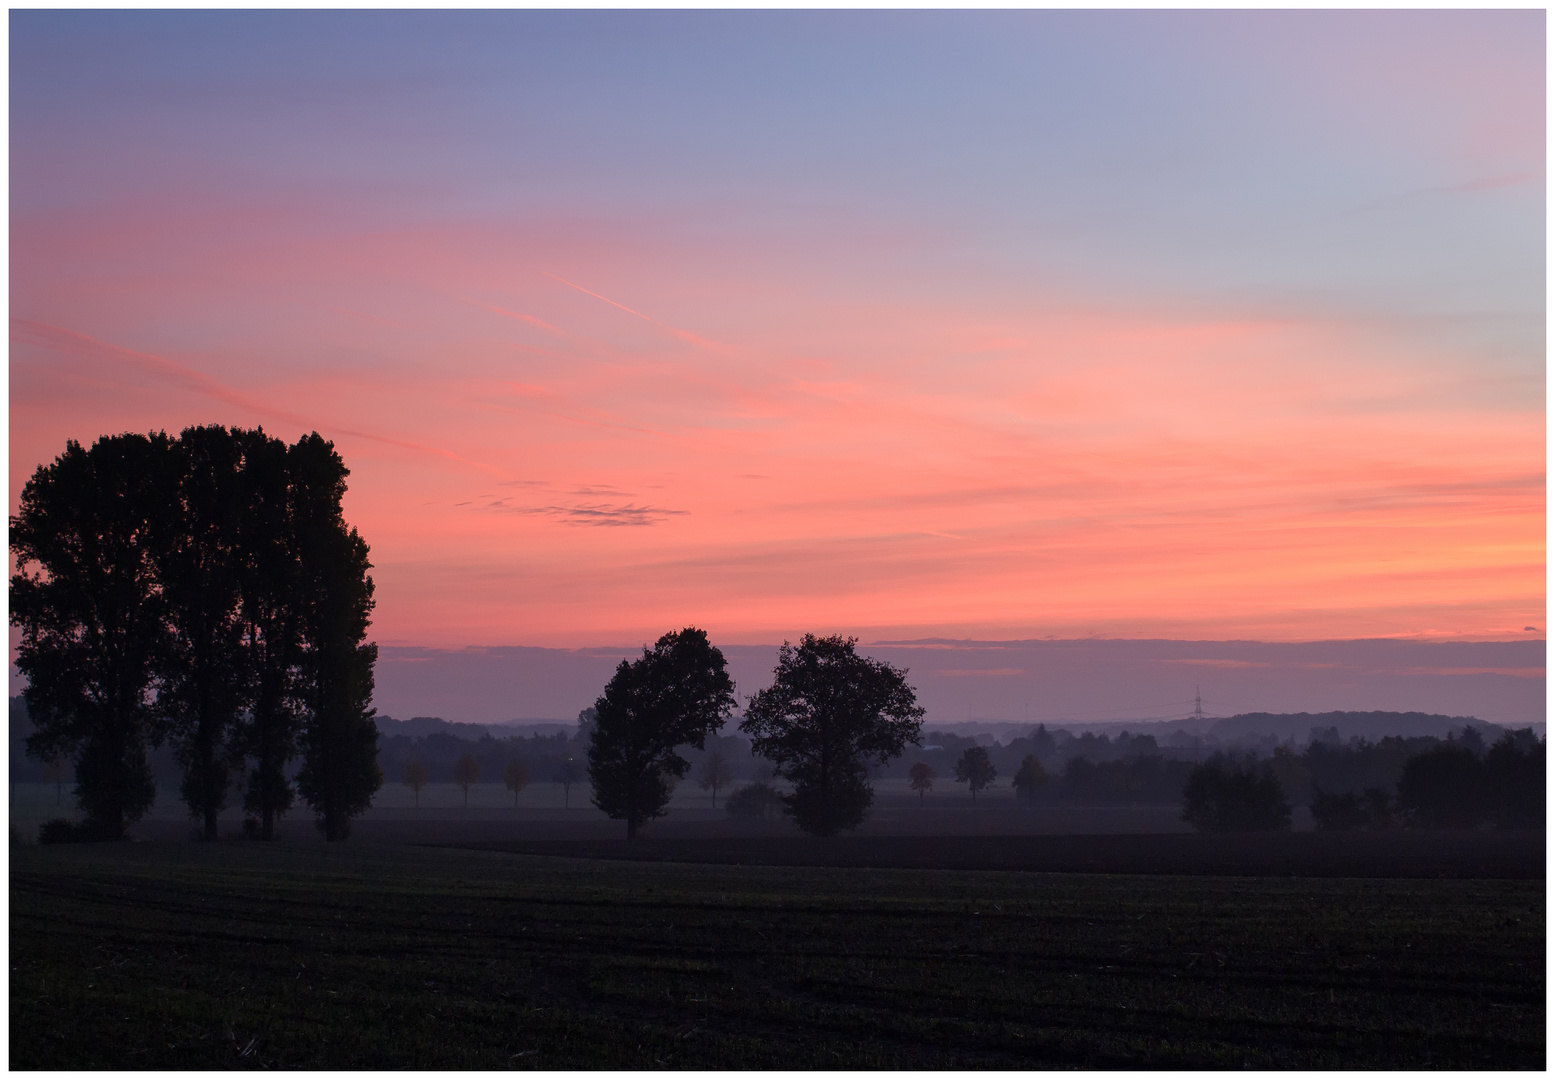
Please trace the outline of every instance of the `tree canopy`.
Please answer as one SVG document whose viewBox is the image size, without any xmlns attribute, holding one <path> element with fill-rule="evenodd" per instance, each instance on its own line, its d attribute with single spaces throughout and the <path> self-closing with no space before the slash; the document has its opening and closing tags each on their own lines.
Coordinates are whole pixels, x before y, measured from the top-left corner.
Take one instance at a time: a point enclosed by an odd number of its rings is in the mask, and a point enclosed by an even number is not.
<svg viewBox="0 0 1555 1080">
<path fill-rule="evenodd" d="M 86 814 L 89 835 L 115 840 L 153 804 L 156 790 L 145 752 L 163 733 L 153 694 L 158 672 L 170 651 L 167 612 L 155 564 L 157 514 L 163 510 L 162 484 L 168 474 L 173 445 L 166 435 L 127 434 L 101 438 L 88 449 L 72 439 L 54 463 L 39 467 L 22 490 L 18 514 L 10 519 L 11 552 L 17 569 L 10 582 L 10 620 L 22 629 L 15 664 L 28 683 L 23 695 L 37 731 L 27 740 L 28 753 L 37 758 L 76 757 L 77 800 Z"/>
<path fill-rule="evenodd" d="M 634 838 L 641 823 L 663 815 L 677 781 L 690 766 L 674 749 L 687 744 L 702 750 L 707 736 L 719 729 L 735 707 L 734 688 L 720 650 L 710 644 L 704 631 L 690 627 L 663 635 L 640 659 L 622 661 L 594 707 L 595 715 L 588 752 L 588 772 L 593 784 L 593 803 L 612 818 L 625 819 L 629 838 Z"/>
<path fill-rule="evenodd" d="M 25 487 L 12 529 L 12 622 L 23 629 L 17 664 L 28 680 L 27 707 L 38 728 L 27 749 L 35 756 L 76 755 L 77 799 L 88 814 L 88 834 L 117 837 L 148 808 L 156 795 L 145 748 L 171 736 L 184 772 L 183 797 L 211 839 L 236 765 L 252 758 L 245 808 L 262 816 L 261 835 L 270 836 L 274 819 L 292 804 L 286 768 L 301 743 L 306 757 L 297 781 L 330 839 L 340 839 L 382 781 L 375 764 L 377 734 L 369 705 L 376 646 L 362 644 L 373 602 L 366 543 L 343 520 L 340 504 L 348 472 L 332 444 L 313 433 L 291 447 L 263 432 L 212 426 L 187 428 L 175 441 L 164 434 L 104 436 L 86 450 L 73 440 L 56 462 L 40 467 Z"/>
<path fill-rule="evenodd" d="M 806 634 L 797 647 L 785 642 L 781 647 L 772 685 L 752 696 L 740 729 L 751 737 L 754 751 L 774 763 L 779 774 L 794 784 L 794 792 L 783 799 L 788 812 L 802 829 L 817 835 L 832 835 L 861 823 L 873 798 L 866 767 L 898 757 L 909 744 L 918 744 L 923 714 L 903 670 L 856 653 L 856 639 L 837 636 L 821 638 Z"/>
<path fill-rule="evenodd" d="M 974 803 L 978 791 L 989 785 L 996 776 L 997 772 L 990 759 L 986 749 L 981 746 L 972 746 L 965 750 L 955 766 L 955 779 L 959 782 L 968 784 Z"/>
<path fill-rule="evenodd" d="M 1184 806 L 1181 819 L 1201 831 L 1282 831 L 1290 828 L 1291 808 L 1285 803 L 1280 782 L 1270 767 L 1218 752 L 1192 770 L 1184 789 Z"/>
</svg>

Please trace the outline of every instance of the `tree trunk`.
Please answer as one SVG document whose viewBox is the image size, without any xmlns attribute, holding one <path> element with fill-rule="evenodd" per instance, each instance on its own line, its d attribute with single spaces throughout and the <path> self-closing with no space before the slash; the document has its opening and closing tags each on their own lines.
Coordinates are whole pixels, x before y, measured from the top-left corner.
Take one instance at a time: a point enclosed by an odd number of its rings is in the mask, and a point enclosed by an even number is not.
<svg viewBox="0 0 1555 1080">
<path fill-rule="evenodd" d="M 635 840 L 638 826 L 637 819 L 633 816 L 628 816 L 626 820 L 627 824 L 627 839 L 630 841 Z"/>
<path fill-rule="evenodd" d="M 214 841 L 218 839 L 217 810 L 213 807 L 206 807 L 204 815 L 204 840 L 209 841 Z"/>
</svg>

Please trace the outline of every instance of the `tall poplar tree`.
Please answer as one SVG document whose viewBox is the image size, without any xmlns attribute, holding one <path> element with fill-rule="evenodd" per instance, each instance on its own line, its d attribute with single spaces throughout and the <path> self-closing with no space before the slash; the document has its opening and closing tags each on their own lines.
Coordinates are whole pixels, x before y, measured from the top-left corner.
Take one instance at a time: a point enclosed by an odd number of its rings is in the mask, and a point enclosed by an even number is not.
<svg viewBox="0 0 1555 1080">
<path fill-rule="evenodd" d="M 169 644 L 164 604 L 155 571 L 153 518 L 165 510 L 166 482 L 171 470 L 170 438 L 160 433 L 147 436 L 128 434 L 100 438 L 87 450 L 72 439 L 54 463 L 39 467 L 22 490 L 18 514 L 10 519 L 10 545 L 17 572 L 10 579 L 10 620 L 22 630 L 15 663 L 29 683 L 23 694 L 37 731 L 27 740 L 28 754 L 45 759 L 71 754 L 76 759 L 77 801 L 87 814 L 85 833 L 93 838 L 120 839 L 154 802 L 155 786 L 145 752 L 161 735 L 152 699 L 156 673 Z"/>
<path fill-rule="evenodd" d="M 245 507 L 240 481 L 243 446 L 240 433 L 217 426 L 187 428 L 173 445 L 165 511 L 153 516 L 156 529 L 155 560 L 168 622 L 170 647 L 164 655 L 157 708 L 171 724 L 177 755 L 185 771 L 181 792 L 192 816 L 201 821 L 203 838 L 216 840 L 218 815 L 225 806 L 236 750 L 235 736 L 239 717 L 249 707 L 251 683 L 240 604 L 240 527 Z"/>
<path fill-rule="evenodd" d="M 341 504 L 349 471 L 331 443 L 314 433 L 302 439 L 288 451 L 293 492 L 294 535 L 301 574 L 299 601 L 302 614 L 299 696 L 304 708 L 303 765 L 298 775 L 298 789 L 315 811 L 327 840 L 343 840 L 349 835 L 351 819 L 368 808 L 383 779 L 376 761 L 378 733 L 371 704 L 377 645 L 363 643 L 374 602 L 367 543 L 344 520 Z"/>
<path fill-rule="evenodd" d="M 249 712 L 239 728 L 239 745 L 251 762 L 243 808 L 259 820 L 261 839 L 273 839 L 276 820 L 293 806 L 295 793 L 285 769 L 297 752 L 301 721 L 298 669 L 301 653 L 301 613 L 296 603 L 303 578 L 294 537 L 294 488 L 289 471 L 289 449 L 283 440 L 266 435 L 262 428 L 236 433 L 244 448 L 240 481 L 243 512 L 240 522 L 240 610 L 250 681 Z"/>
</svg>

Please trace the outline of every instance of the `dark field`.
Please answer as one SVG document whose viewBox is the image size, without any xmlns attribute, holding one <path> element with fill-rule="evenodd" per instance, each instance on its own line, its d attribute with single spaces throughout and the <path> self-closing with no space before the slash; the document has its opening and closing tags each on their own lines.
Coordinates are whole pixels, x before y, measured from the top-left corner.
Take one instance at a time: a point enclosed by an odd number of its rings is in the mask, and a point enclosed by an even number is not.
<svg viewBox="0 0 1555 1080">
<path fill-rule="evenodd" d="M 725 837 L 621 840 L 613 839 L 474 841 L 455 846 L 537 855 L 743 865 L 867 867 L 902 869 L 1009 870 L 1048 873 L 1227 875 L 1238 876 L 1366 877 L 1544 878 L 1546 853 L 1544 832 L 1496 832 L 1357 831 L 1222 835 L 1189 834 L 1053 836 L 846 836 L 820 840 L 804 837 Z"/>
<path fill-rule="evenodd" d="M 352 842 L 344 845 L 147 843 L 11 848 L 11 1068 L 702 1068 L 1543 1068 L 1545 1055 L 1544 880 L 1250 877 L 728 865 L 574 858 Z"/>
</svg>

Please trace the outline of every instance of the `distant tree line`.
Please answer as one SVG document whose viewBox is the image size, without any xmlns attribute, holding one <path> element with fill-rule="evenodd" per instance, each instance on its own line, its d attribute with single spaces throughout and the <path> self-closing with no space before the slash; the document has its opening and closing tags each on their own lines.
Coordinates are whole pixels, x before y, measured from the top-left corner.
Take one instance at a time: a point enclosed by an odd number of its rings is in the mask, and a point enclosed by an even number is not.
<svg viewBox="0 0 1555 1080">
<path fill-rule="evenodd" d="M 1289 792 L 1307 787 L 1314 826 L 1324 831 L 1394 827 L 1471 829 L 1489 826 L 1506 829 L 1541 829 L 1545 822 L 1545 743 L 1527 729 L 1506 732 L 1489 748 L 1475 730 L 1468 728 L 1446 739 L 1382 739 L 1378 745 L 1359 739 L 1346 746 L 1314 740 L 1303 755 L 1278 751 L 1264 762 L 1251 755 L 1217 754 L 1193 769 L 1185 786 L 1182 819 L 1203 831 L 1275 830 L 1290 827 Z"/>
<path fill-rule="evenodd" d="M 367 544 L 343 519 L 341 504 L 349 472 L 332 444 L 313 432 L 290 445 L 257 429 L 190 427 L 174 439 L 164 433 L 105 436 L 86 449 L 73 440 L 53 463 L 38 468 L 21 493 L 19 513 L 11 518 L 11 622 L 22 631 L 15 664 L 27 680 L 25 707 L 36 730 L 26 739 L 27 754 L 44 761 L 72 760 L 82 826 L 53 825 L 53 837 L 117 839 L 152 806 L 156 792 L 147 749 L 170 744 L 182 768 L 181 796 L 210 840 L 234 782 L 241 777 L 251 833 L 268 838 L 300 793 L 329 840 L 343 839 L 380 784 L 371 703 L 376 645 L 363 643 L 374 601 Z"/>
</svg>

